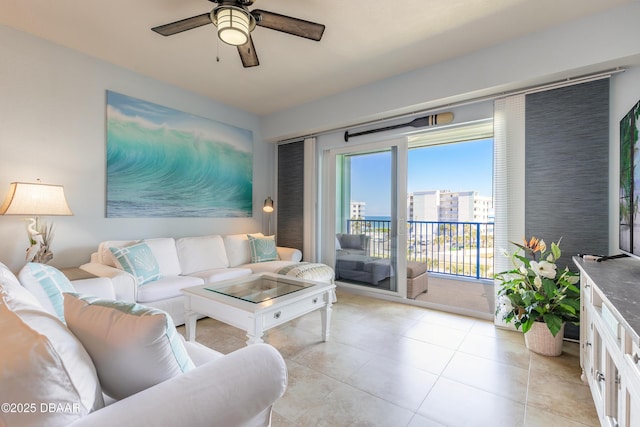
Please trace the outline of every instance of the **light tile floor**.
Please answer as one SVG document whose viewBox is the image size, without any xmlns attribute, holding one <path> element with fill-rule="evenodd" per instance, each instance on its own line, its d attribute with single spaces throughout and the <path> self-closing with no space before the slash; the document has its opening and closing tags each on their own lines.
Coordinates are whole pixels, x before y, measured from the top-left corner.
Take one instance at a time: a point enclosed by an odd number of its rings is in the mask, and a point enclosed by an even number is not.
<svg viewBox="0 0 640 427">
<path fill-rule="evenodd" d="M 285 395 L 275 404 L 272 423 L 273 427 L 308 426 L 386 426 L 549 427 L 579 427 L 599 425 L 589 389 L 580 380 L 578 344 L 565 342 L 563 356 L 545 357 L 529 352 L 520 333 L 495 328 L 490 322 L 338 291 L 338 302 L 333 307 L 330 341 L 321 343 L 320 313 L 314 312 L 267 332 L 263 338 L 281 352 L 288 366 L 289 384 Z M 246 337 L 243 331 L 207 318 L 198 321 L 196 339 L 224 354 L 245 346 Z"/>
</svg>

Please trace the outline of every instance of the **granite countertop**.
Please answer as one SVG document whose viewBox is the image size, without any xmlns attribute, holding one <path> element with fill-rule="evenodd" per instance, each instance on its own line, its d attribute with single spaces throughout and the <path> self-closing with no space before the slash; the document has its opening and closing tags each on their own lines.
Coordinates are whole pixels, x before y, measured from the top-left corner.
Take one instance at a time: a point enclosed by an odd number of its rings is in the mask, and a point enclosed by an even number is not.
<svg viewBox="0 0 640 427">
<path fill-rule="evenodd" d="M 574 263 L 594 282 L 608 302 L 622 317 L 624 327 L 631 332 L 635 342 L 640 341 L 640 260 L 631 257 L 614 259 L 599 262 L 587 260 L 577 257 L 573 257 Z"/>
</svg>

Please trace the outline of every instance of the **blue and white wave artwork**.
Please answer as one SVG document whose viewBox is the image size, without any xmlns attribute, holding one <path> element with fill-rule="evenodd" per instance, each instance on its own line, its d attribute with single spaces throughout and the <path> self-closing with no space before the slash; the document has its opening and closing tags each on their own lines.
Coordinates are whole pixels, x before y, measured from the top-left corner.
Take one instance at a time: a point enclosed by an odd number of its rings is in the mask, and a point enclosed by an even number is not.
<svg viewBox="0 0 640 427">
<path fill-rule="evenodd" d="M 107 90 L 107 217 L 252 217 L 252 190 L 253 136 L 251 131 L 195 116 L 116 93 Z"/>
</svg>

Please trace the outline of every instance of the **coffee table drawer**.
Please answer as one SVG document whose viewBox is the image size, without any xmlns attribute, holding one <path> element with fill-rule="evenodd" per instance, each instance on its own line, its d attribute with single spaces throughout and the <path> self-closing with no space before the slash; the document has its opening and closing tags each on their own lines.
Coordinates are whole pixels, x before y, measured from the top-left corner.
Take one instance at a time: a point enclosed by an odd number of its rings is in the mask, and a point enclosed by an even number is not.
<svg viewBox="0 0 640 427">
<path fill-rule="evenodd" d="M 295 303 L 280 307 L 274 311 L 265 315 L 263 321 L 263 325 L 265 329 L 281 324 L 304 314 L 317 309 L 326 304 L 325 299 L 325 294 L 319 294 L 317 295 L 313 295 Z"/>
</svg>

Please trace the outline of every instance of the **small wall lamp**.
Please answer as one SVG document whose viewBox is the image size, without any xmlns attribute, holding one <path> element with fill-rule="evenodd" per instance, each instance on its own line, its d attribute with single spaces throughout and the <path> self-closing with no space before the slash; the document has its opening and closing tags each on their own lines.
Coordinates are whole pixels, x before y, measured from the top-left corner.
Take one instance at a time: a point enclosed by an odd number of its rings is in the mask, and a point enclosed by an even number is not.
<svg viewBox="0 0 640 427">
<path fill-rule="evenodd" d="M 265 199 L 263 207 L 263 212 L 267 213 L 268 215 L 268 231 L 267 235 L 271 235 L 271 214 L 273 213 L 274 209 L 274 203 L 271 197 L 270 196 Z"/>
<path fill-rule="evenodd" d="M 271 197 L 267 197 L 264 202 L 263 211 L 268 213 L 272 213 L 274 210 L 274 203 Z"/>
</svg>

